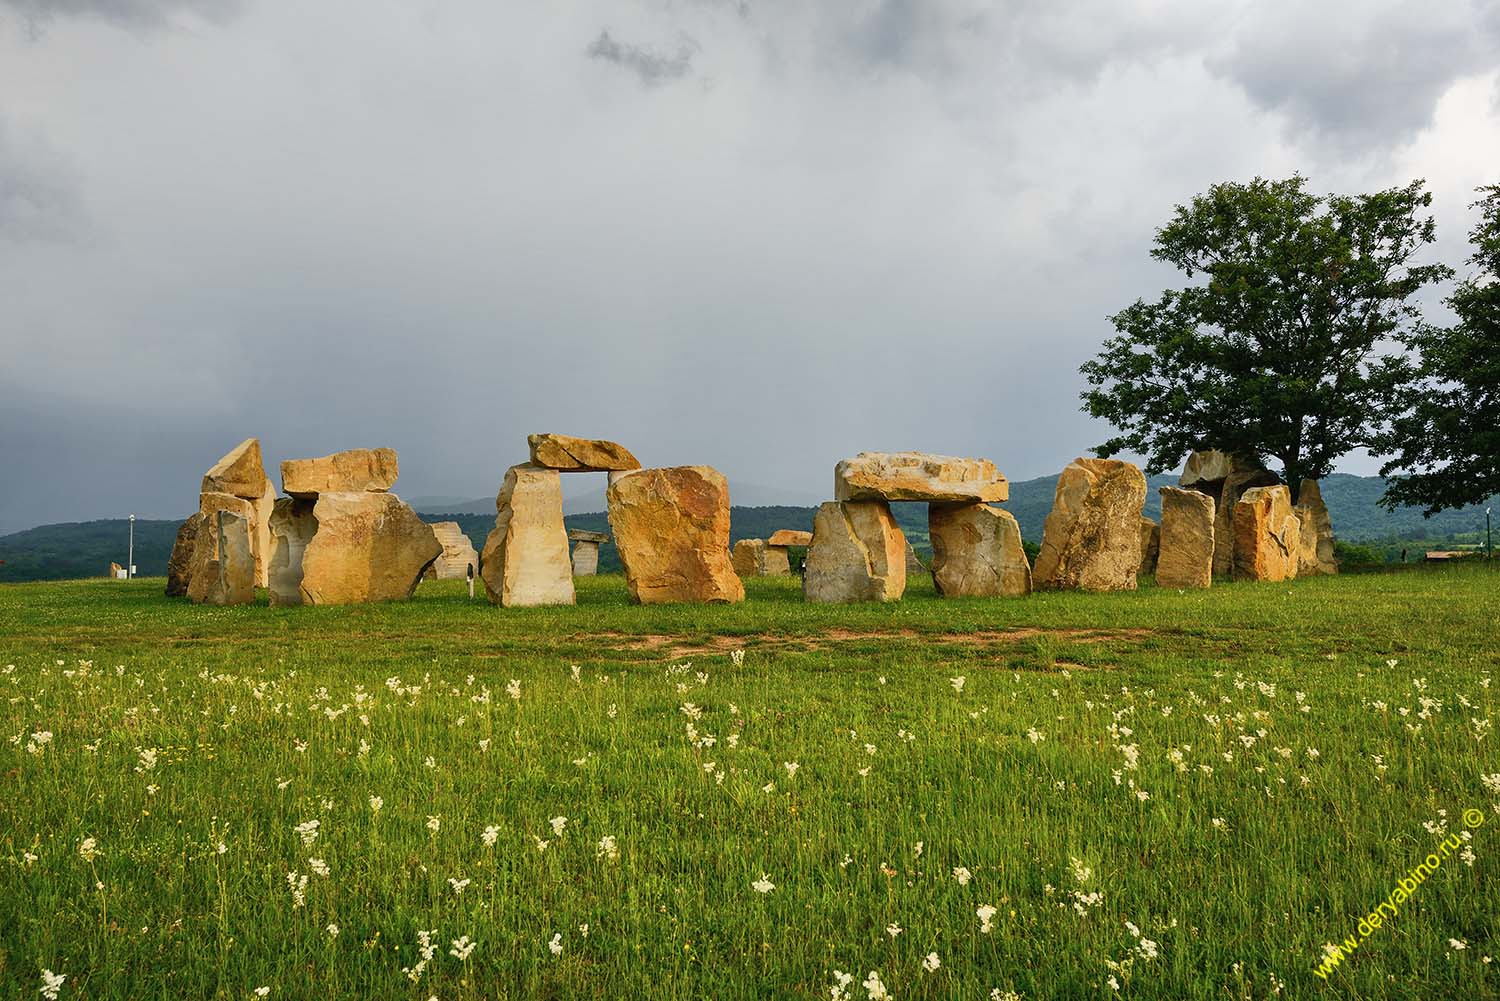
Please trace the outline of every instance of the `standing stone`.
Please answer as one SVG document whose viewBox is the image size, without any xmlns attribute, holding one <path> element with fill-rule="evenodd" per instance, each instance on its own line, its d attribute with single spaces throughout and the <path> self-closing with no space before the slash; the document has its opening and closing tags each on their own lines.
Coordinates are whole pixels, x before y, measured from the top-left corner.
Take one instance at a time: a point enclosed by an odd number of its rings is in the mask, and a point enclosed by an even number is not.
<svg viewBox="0 0 1500 1001">
<path fill-rule="evenodd" d="M 249 518 L 228 510 L 217 510 L 213 514 L 201 516 L 198 527 L 198 535 L 193 548 L 195 563 L 190 575 L 187 593 L 189 600 L 197 604 L 230 605 L 249 603 L 254 599 L 256 567 L 252 549 Z"/>
<path fill-rule="evenodd" d="M 920 576 L 928 572 L 928 568 L 923 565 L 920 558 L 908 538 L 905 541 L 904 554 L 907 577 Z"/>
<path fill-rule="evenodd" d="M 764 539 L 742 539 L 734 543 L 731 553 L 731 564 L 736 574 L 742 579 L 764 575 L 766 543 Z"/>
<path fill-rule="evenodd" d="M 1116 459 L 1079 458 L 1064 469 L 1056 486 L 1053 508 L 1045 520 L 1043 540 L 1033 572 L 1035 587 L 1046 589 L 1075 589 L 1089 591 L 1133 590 L 1141 561 L 1140 520 L 1146 492 L 1146 481 L 1138 466 Z"/>
<path fill-rule="evenodd" d="M 217 461 L 202 478 L 200 493 L 222 493 L 248 499 L 262 497 L 269 478 L 265 473 L 260 445 L 257 438 L 247 438 Z"/>
<path fill-rule="evenodd" d="M 427 571 L 426 578 L 442 580 L 466 580 L 470 566 L 477 570 L 479 563 L 478 553 L 458 522 L 446 522 L 430 523 L 433 533 L 443 548 L 443 552 Z"/>
<path fill-rule="evenodd" d="M 1228 576 L 1235 573 L 1237 540 L 1234 525 L 1234 514 L 1237 503 L 1246 492 L 1252 489 L 1278 485 L 1279 479 L 1275 474 L 1267 470 L 1247 469 L 1232 473 L 1223 483 L 1216 505 L 1215 548 L 1214 573 L 1219 576 Z"/>
<path fill-rule="evenodd" d="M 1258 468 L 1258 464 L 1253 464 L 1223 451 L 1212 449 L 1194 451 L 1187 458 L 1184 469 L 1179 479 L 1179 486 L 1192 489 L 1217 497 L 1224 481 L 1233 473 Z"/>
<path fill-rule="evenodd" d="M 633 454 L 623 446 L 612 441 L 579 438 L 555 434 L 533 434 L 528 436 L 530 452 L 530 465 L 540 468 L 571 472 L 614 472 L 640 469 L 642 465 Z"/>
<path fill-rule="evenodd" d="M 1156 569 L 1157 586 L 1167 588 L 1203 588 L 1211 586 L 1215 545 L 1215 503 L 1212 497 L 1196 490 L 1162 486 L 1159 491 L 1161 500 L 1160 546 Z"/>
<path fill-rule="evenodd" d="M 1015 518 L 1007 511 L 987 505 L 933 505 L 929 509 L 929 533 L 933 549 L 932 576 L 938 594 L 943 597 L 965 597 L 1024 596 L 1032 591 L 1031 568 L 1023 548 L 1020 530 Z"/>
<path fill-rule="evenodd" d="M 272 539 L 271 555 L 268 567 L 268 584 L 271 606 L 292 606 L 304 604 L 305 597 L 302 591 L 303 563 L 306 547 L 317 532 L 318 526 L 314 514 L 315 500 L 286 497 L 276 501 L 269 523 Z"/>
<path fill-rule="evenodd" d="M 1140 520 L 1140 540 L 1142 557 L 1138 575 L 1153 575 L 1156 571 L 1159 554 L 1160 540 L 1160 527 L 1156 522 L 1146 517 L 1142 516 Z"/>
<path fill-rule="evenodd" d="M 1300 484 L 1298 500 L 1294 510 L 1298 517 L 1300 526 L 1299 564 L 1298 577 L 1338 574 L 1331 520 L 1317 480 L 1304 478 Z"/>
<path fill-rule="evenodd" d="M 180 597 L 186 595 L 191 572 L 191 567 L 198 528 L 203 516 L 200 512 L 195 512 L 186 519 L 178 529 L 167 567 L 167 576 L 166 595 L 170 597 Z"/>
<path fill-rule="evenodd" d="M 218 460 L 203 476 L 200 487 L 200 514 L 210 516 L 220 510 L 228 510 L 247 518 L 255 564 L 255 580 L 258 587 L 267 583 L 267 564 L 271 547 L 268 521 L 275 498 L 275 487 L 264 471 L 259 439 L 247 438 Z M 173 596 L 186 594 L 195 560 L 191 547 L 199 536 L 195 527 L 184 539 L 180 529 L 178 544 L 187 547 L 178 560 L 179 572 L 175 577 L 169 574 L 168 595 Z M 215 539 L 213 559 L 217 559 L 217 536 L 210 533 L 203 538 Z M 226 502 L 224 498 L 231 498 L 244 504 Z"/>
<path fill-rule="evenodd" d="M 610 541 L 610 536 L 606 533 L 597 532 L 581 529 L 570 529 L 567 533 L 569 540 L 573 542 L 572 557 L 572 573 L 574 577 L 597 575 L 600 546 Z"/>
<path fill-rule="evenodd" d="M 1250 488 L 1244 493 L 1236 504 L 1233 514 L 1234 548 L 1234 576 L 1236 580 L 1282 581 L 1296 577 L 1298 570 L 1301 524 L 1292 508 L 1289 489 L 1283 485 Z"/>
<path fill-rule="evenodd" d="M 835 501 L 822 503 L 815 516 L 812 546 L 808 550 L 804 580 L 804 594 L 807 601 L 825 603 L 900 600 L 906 585 L 905 537 L 884 500 L 867 501 Z"/>
<path fill-rule="evenodd" d="M 678 602 L 743 602 L 744 586 L 734 570 L 729 556 L 730 504 L 728 485 L 722 474 L 709 466 L 680 466 L 627 472 L 613 479 L 607 490 L 609 520 L 624 569 L 631 600 L 643 604 Z"/>
<path fill-rule="evenodd" d="M 575 596 L 559 472 L 524 464 L 510 467 L 497 497 L 497 518 L 485 544 L 480 571 L 490 602 L 507 607 L 575 604 Z"/>
<path fill-rule="evenodd" d="M 840 501 L 855 500 L 919 501 L 957 503 L 979 503 L 1005 501 L 1008 497 L 1008 483 L 990 460 L 942 456 L 916 452 L 885 453 L 864 451 L 853 458 L 840 461 L 835 467 L 835 498 Z"/>
<path fill-rule="evenodd" d="M 428 525 L 395 495 L 381 491 L 322 492 L 311 506 L 315 527 L 302 552 L 300 592 L 302 602 L 313 604 L 342 604 L 409 599 L 429 565 L 441 555 L 442 547 Z"/>
<path fill-rule="evenodd" d="M 399 467 L 397 453 L 389 448 L 348 450 L 317 458 L 286 460 L 280 464 L 284 492 L 290 496 L 310 499 L 329 493 L 387 492 L 397 479 Z"/>
</svg>

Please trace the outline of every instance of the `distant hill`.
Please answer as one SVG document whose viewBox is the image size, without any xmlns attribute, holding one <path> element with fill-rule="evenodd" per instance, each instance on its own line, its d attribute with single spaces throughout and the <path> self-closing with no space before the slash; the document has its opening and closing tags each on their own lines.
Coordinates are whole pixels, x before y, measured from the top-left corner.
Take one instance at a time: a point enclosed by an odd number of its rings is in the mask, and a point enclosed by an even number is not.
<svg viewBox="0 0 1500 1001">
<path fill-rule="evenodd" d="M 104 575 L 110 562 L 126 563 L 128 524 L 124 518 L 43 526 L 0 537 L 0 582 L 78 578 Z M 1418 552 L 1423 542 L 1437 543 L 1463 533 L 1484 533 L 1484 506 L 1446 512 L 1425 520 L 1416 507 L 1387 512 L 1376 504 L 1385 486 L 1380 478 L 1333 474 L 1321 484 L 1337 536 L 1346 541 L 1409 540 Z M 731 509 L 731 543 L 742 538 L 766 537 L 779 528 L 811 530 L 815 506 L 748 505 Z M 1025 540 L 1039 543 L 1043 522 L 1052 505 L 1055 476 L 1011 483 L 1010 500 L 1002 505 L 1016 516 Z M 141 576 L 163 576 L 179 521 L 136 521 L 135 560 Z M 463 503 L 457 511 L 428 511 L 425 505 L 418 507 L 425 521 L 457 521 L 479 550 L 494 522 L 494 499 Z M 608 532 L 601 494 L 580 497 L 564 506 L 567 526 Z M 925 504 L 905 503 L 892 505 L 898 522 L 923 557 L 929 556 Z M 1145 515 L 1159 520 L 1159 486 L 1176 484 L 1175 475 L 1149 477 Z M 619 571 L 619 557 L 612 543 L 601 548 L 601 572 Z M 731 496 L 755 497 L 756 488 L 731 485 Z M 595 511 L 577 511 L 577 505 L 595 505 Z"/>
</svg>

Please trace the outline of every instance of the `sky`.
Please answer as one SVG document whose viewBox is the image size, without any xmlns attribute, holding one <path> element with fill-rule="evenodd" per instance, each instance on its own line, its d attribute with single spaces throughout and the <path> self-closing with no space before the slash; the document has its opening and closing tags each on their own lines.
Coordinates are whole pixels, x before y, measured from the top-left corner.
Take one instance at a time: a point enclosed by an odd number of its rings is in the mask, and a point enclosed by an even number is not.
<svg viewBox="0 0 1500 1001">
<path fill-rule="evenodd" d="M 396 447 L 404 496 L 491 497 L 535 431 L 620 440 L 648 465 L 709 464 L 765 495 L 831 498 L 833 463 L 860 450 L 916 450 L 990 458 L 1013 480 L 1053 474 L 1111 434 L 1079 409 L 1080 367 L 1110 334 L 1109 314 L 1178 280 L 1147 251 L 1175 206 L 1220 181 L 1306 174 L 1314 191 L 1365 192 L 1426 178 L 1440 235 L 1430 257 L 1462 265 L 1476 185 L 1500 182 L 1500 4 L 1475 2 L 1136 0 L 923 0 L 613 0 L 609 3 L 340 0 L 0 0 L 0 531 L 103 516 L 182 517 L 196 508 L 200 475 L 241 438 L 259 436 L 269 464 L 354 447 Z M 1369 474 L 1379 463 L 1351 455 L 1341 470 Z"/>
</svg>

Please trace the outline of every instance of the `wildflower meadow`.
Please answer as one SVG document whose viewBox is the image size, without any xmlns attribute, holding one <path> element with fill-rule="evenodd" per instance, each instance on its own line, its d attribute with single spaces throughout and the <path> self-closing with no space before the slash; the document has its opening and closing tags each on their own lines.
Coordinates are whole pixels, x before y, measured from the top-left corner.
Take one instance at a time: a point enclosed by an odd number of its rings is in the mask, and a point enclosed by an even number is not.
<svg viewBox="0 0 1500 1001">
<path fill-rule="evenodd" d="M 1096 997 L 1171 999 L 1499 997 L 1500 758 L 1493 723 L 1500 697 L 1500 584 L 1492 570 L 1459 566 L 1430 571 L 1103 595 L 1039 594 L 1027 601 L 939 600 L 919 581 L 900 604 L 834 607 L 802 603 L 795 579 L 752 579 L 743 606 L 629 606 L 621 578 L 581 579 L 577 607 L 502 610 L 468 598 L 461 582 L 426 583 L 407 604 L 334 608 L 205 607 L 169 602 L 157 580 L 0 586 L 0 997 L 15 998 L 413 999 L 624 998 L 1022 999 Z M 1440 867 L 1337 964 L 1324 960 L 1435 846 L 1457 842 Z"/>
</svg>

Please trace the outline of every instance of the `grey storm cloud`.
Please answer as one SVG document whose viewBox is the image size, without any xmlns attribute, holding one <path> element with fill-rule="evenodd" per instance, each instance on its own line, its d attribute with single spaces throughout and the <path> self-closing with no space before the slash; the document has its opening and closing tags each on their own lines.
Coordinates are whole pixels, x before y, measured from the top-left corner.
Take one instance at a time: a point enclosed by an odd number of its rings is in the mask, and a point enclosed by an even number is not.
<svg viewBox="0 0 1500 1001">
<path fill-rule="evenodd" d="M 698 48 L 697 43 L 685 37 L 674 54 L 669 56 L 635 45 L 622 43 L 613 38 L 606 29 L 587 47 L 586 54 L 591 58 L 616 64 L 635 73 L 643 84 L 655 84 L 684 77 L 690 72 L 693 57 Z"/>
<path fill-rule="evenodd" d="M 31 130 L 21 130 L 0 115 L 0 240 L 21 241 L 64 239 L 78 232 L 82 220 L 78 182 L 63 158 Z"/>
<path fill-rule="evenodd" d="M 175 15 L 187 13 L 213 23 L 224 23 L 236 16 L 243 9 L 243 0 L 0 0 L 0 7 L 14 11 L 33 34 L 39 34 L 48 24 L 61 18 L 95 18 L 133 29 L 159 29 L 168 26 Z"/>
<path fill-rule="evenodd" d="M 1309 132 L 1343 148 L 1365 152 L 1406 140 L 1431 122 L 1436 102 L 1457 78 L 1493 68 L 1500 48 L 1500 6 L 1488 1 L 1478 5 L 1456 0 L 1419 5 L 1386 2 L 1363 5 L 1356 15 L 1342 6 L 1284 1 L 1256 6 L 1238 30 L 1228 51 L 1209 60 L 1211 69 L 1241 86 L 1258 105 L 1285 115 L 1293 132 Z"/>
<path fill-rule="evenodd" d="M 238 440 L 259 436 L 269 462 L 361 446 L 399 450 L 402 496 L 493 497 L 508 465 L 525 460 L 528 432 L 553 431 L 621 440 L 648 465 L 711 463 L 760 504 L 828 497 L 834 461 L 861 450 L 915 449 L 992 458 L 1012 480 L 1052 474 L 1110 433 L 1079 410 L 1080 366 L 1111 332 L 1106 316 L 1176 280 L 1147 250 L 1176 205 L 1218 181 L 1304 172 L 1317 191 L 1373 191 L 1424 176 L 1434 190 L 1442 261 L 1462 261 L 1475 185 L 1500 181 L 1500 59 L 1495 16 L 1460 2 L 1402 18 L 1386 0 L 1330 0 L 1318 17 L 1246 0 L 860 0 L 663 0 L 371 3 L 367 0 L 0 0 L 0 359 L 0 531 L 105 516 L 181 517 L 193 508 L 202 471 Z"/>
</svg>

